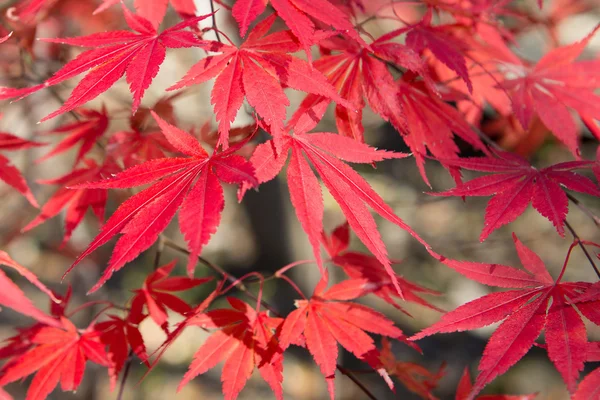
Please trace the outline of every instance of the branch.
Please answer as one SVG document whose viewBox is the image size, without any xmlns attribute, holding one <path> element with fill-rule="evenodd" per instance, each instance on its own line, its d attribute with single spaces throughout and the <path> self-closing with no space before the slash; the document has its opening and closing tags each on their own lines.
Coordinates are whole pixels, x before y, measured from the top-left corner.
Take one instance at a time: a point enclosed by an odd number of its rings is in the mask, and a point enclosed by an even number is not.
<svg viewBox="0 0 600 400">
<path fill-rule="evenodd" d="M 565 218 L 565 225 L 568 229 L 584 253 L 599 279 L 600 279 L 600 271 L 595 264 L 594 260 L 593 259 L 582 242 L 579 236 L 575 231 L 573 228 Z"/>
<path fill-rule="evenodd" d="M 589 217 L 591 218 L 594 223 L 597 227 L 600 227 L 600 217 L 596 216 L 591 210 L 579 201 L 576 197 L 571 194 L 567 192 L 565 192 L 569 200 L 570 200 L 582 211 Z"/>
</svg>

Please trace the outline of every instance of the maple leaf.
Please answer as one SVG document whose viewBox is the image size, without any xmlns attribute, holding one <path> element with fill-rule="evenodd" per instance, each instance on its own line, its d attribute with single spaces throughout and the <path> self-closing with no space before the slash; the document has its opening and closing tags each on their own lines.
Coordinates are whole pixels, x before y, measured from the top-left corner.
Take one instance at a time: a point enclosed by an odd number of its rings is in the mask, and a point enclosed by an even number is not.
<svg viewBox="0 0 600 400">
<path fill-rule="evenodd" d="M 282 323 L 282 319 L 269 317 L 266 312 L 258 312 L 241 300 L 227 296 L 227 300 L 234 309 L 218 309 L 194 316 L 186 322 L 186 326 L 198 326 L 204 329 L 219 329 L 209 337 L 195 354 L 192 362 L 177 390 L 179 390 L 196 376 L 204 373 L 215 366 L 221 361 L 225 360 L 222 372 L 223 392 L 225 400 L 231 400 L 236 398 L 245 385 L 255 367 L 273 391 L 277 399 L 283 399 L 282 379 L 283 363 L 282 350 L 278 347 L 274 333 Z"/>
<path fill-rule="evenodd" d="M 335 110 L 336 125 L 340 134 L 364 142 L 364 128 L 362 124 L 362 110 L 367 103 L 372 110 L 395 127 L 401 133 L 406 143 L 412 150 L 424 180 L 428 183 L 424 168 L 424 162 L 428 148 L 436 158 L 455 158 L 460 151 L 453 139 L 453 133 L 479 150 L 487 152 L 485 147 L 458 111 L 441 100 L 425 65 L 417 53 L 407 47 L 390 41 L 389 37 L 385 35 L 371 43 L 372 53 L 349 42 L 334 37 L 320 42 L 321 47 L 336 54 L 323 56 L 314 63 L 315 68 L 324 73 L 345 99 L 358 106 L 358 112 L 337 106 Z M 309 94 L 304 100 L 290 120 L 290 124 L 297 124 L 306 119 L 320 120 L 330 102 L 322 96 Z M 411 72 L 423 77 L 423 81 L 411 82 L 407 79 L 396 81 L 388 69 L 387 62 L 403 67 Z"/>
<path fill-rule="evenodd" d="M 392 351 L 392 347 L 391 343 L 387 338 L 383 337 L 380 359 L 386 370 L 389 374 L 396 377 L 407 389 L 425 399 L 433 400 L 437 398 L 431 393 L 438 385 L 440 379 L 444 376 L 444 371 L 443 367 L 436 373 L 431 372 L 421 365 L 409 362 L 398 361 Z"/>
<path fill-rule="evenodd" d="M 397 91 L 396 84 L 393 77 L 384 61 L 394 62 L 411 70 L 419 71 L 426 76 L 425 66 L 415 52 L 399 44 L 386 42 L 384 38 L 379 38 L 371 44 L 372 53 L 354 43 L 334 37 L 321 41 L 320 46 L 328 52 L 333 54 L 326 55 L 317 60 L 313 64 L 315 68 L 324 74 L 346 100 L 357 106 L 357 112 L 337 104 L 335 111 L 336 125 L 340 134 L 364 142 L 364 129 L 362 123 L 362 116 L 365 100 L 372 110 L 399 130 L 404 126 L 403 111 L 395 95 Z M 311 118 L 317 121 L 321 119 L 329 103 L 329 99 L 321 94 L 310 94 L 306 97 L 290 120 L 290 124 L 296 124 L 300 119 Z"/>
<path fill-rule="evenodd" d="M 194 0 L 135 0 L 134 4 L 137 14 L 151 22 L 154 27 L 158 27 L 163 20 L 166 13 L 168 4 L 171 3 L 172 7 L 181 15 L 186 16 L 194 16 L 196 9 Z M 114 5 L 120 2 L 120 0 L 103 0 L 93 13 L 96 14 L 104 11 Z"/>
<path fill-rule="evenodd" d="M 455 398 L 457 400 L 463 400 L 469 397 L 472 390 L 472 386 L 470 374 L 468 368 L 465 368 L 458 385 Z M 530 394 L 528 395 L 485 395 L 476 397 L 479 400 L 532 400 L 537 397 L 537 394 Z"/>
<path fill-rule="evenodd" d="M 413 341 L 437 333 L 444 333 L 476 329 L 496 322 L 503 321 L 490 338 L 479 365 L 479 375 L 467 399 L 471 399 L 496 377 L 504 373 L 527 353 L 544 328 L 546 344 L 549 357 L 567 385 L 570 392 L 574 392 L 577 379 L 586 359 L 587 347 L 587 337 L 584 323 L 578 312 L 595 322 L 596 317 L 587 308 L 578 306 L 571 301 L 586 290 L 591 284 L 583 282 L 561 282 L 568 258 L 558 279 L 553 280 L 539 256 L 525 246 L 512 234 L 517 252 L 525 271 L 504 265 L 457 261 L 441 258 L 444 264 L 470 279 L 486 285 L 518 289 L 492 293 L 467 303 L 444 315 L 441 320 L 412 337 Z"/>
<path fill-rule="evenodd" d="M 398 85 L 398 91 L 399 103 L 403 111 L 406 121 L 406 127 L 399 128 L 403 138 L 413 153 L 424 182 L 430 185 L 424 167 L 427 150 L 450 171 L 456 181 L 460 181 L 458 173 L 451 168 L 452 164 L 445 160 L 453 160 L 457 162 L 460 150 L 454 139 L 454 134 L 478 150 L 488 154 L 489 152 L 481 141 L 462 116 L 460 112 L 426 90 L 425 84 L 421 82 L 412 83 L 400 81 Z"/>
<path fill-rule="evenodd" d="M 600 119 L 600 98 L 593 92 L 599 83 L 597 75 L 598 65 L 597 61 L 575 61 L 587 45 L 600 26 L 581 41 L 574 44 L 555 49 L 545 54 L 531 70 L 523 65 L 514 65 L 508 69 L 507 79 L 499 84 L 500 88 L 507 90 L 511 98 L 514 112 L 524 129 L 528 129 L 534 115 L 538 115 L 544 124 L 575 156 L 579 156 L 578 139 L 579 130 L 568 109 L 575 110 L 579 116 L 591 119 Z"/>
<path fill-rule="evenodd" d="M 405 224 L 359 174 L 342 161 L 365 163 L 372 163 L 386 159 L 403 158 L 405 154 L 389 152 L 375 149 L 365 144 L 346 137 L 326 132 L 304 133 L 315 125 L 311 118 L 299 122 L 293 128 L 295 134 L 283 136 L 279 154 L 272 141 L 265 142 L 257 147 L 250 160 L 254 167 L 259 184 L 266 182 L 274 178 L 283 167 L 287 158 L 287 154 L 291 152 L 290 162 L 287 171 L 287 179 L 291 200 L 298 218 L 310 241 L 317 264 L 323 270 L 320 248 L 323 229 L 322 223 L 324 208 L 320 185 L 307 160 L 309 160 L 342 210 L 350 225 L 360 239 L 384 267 L 398 293 L 402 292 L 395 274 L 391 267 L 386 248 L 377 229 L 376 223 L 369 211 L 367 205 L 380 215 L 408 232 L 427 248 L 430 247 L 409 226 Z"/>
<path fill-rule="evenodd" d="M 77 329 L 69 320 L 62 318 L 62 328 L 56 327 L 43 327 L 32 336 L 31 341 L 35 346 L 6 366 L 2 368 L 2 375 L 0 379 L 0 387 L 35 373 L 35 375 L 28 389 L 26 400 L 41 400 L 46 398 L 60 381 L 62 391 L 75 391 L 82 381 L 85 365 L 88 360 L 103 366 L 110 365 L 103 344 L 99 341 L 98 333 L 90 329 L 80 333 Z"/>
<path fill-rule="evenodd" d="M 433 15 L 432 8 L 428 8 L 421 21 L 415 24 L 390 32 L 385 35 L 388 40 L 402 34 L 407 33 L 405 41 L 407 46 L 418 53 L 422 53 L 426 49 L 430 51 L 436 58 L 459 76 L 466 84 L 470 93 L 474 90 L 469 75 L 464 54 L 469 47 L 462 41 L 452 34 L 454 26 L 432 26 L 431 24 Z"/>
<path fill-rule="evenodd" d="M 11 164 L 9 159 L 0 154 L 0 179 L 18 191 L 28 200 L 30 204 L 37 208 L 39 205 L 31 192 L 24 178 L 18 169 Z M 19 150 L 45 145 L 42 143 L 26 140 L 11 134 L 0 131 L 0 150 Z M 0 118 L 3 116 L 0 112 Z"/>
<path fill-rule="evenodd" d="M 140 359 L 147 364 L 148 357 L 143 339 L 138 326 L 146 316 L 138 316 L 135 320 L 131 313 L 124 319 L 114 315 L 108 315 L 109 320 L 98 323 L 94 326 L 95 331 L 100 333 L 100 339 L 107 347 L 107 355 L 109 362 L 109 372 L 111 391 L 115 388 L 119 374 L 129 356 L 129 350 L 133 351 Z"/>
<path fill-rule="evenodd" d="M 403 312 L 408 314 L 403 308 L 399 306 L 395 298 L 399 298 L 398 292 L 383 265 L 374 256 L 348 250 L 349 240 L 349 226 L 347 222 L 335 229 L 329 237 L 323 233 L 323 244 L 333 264 L 341 267 L 351 279 L 362 279 L 370 282 L 368 291 Z M 440 293 L 417 285 L 396 274 L 395 276 L 402 294 L 402 300 L 416 303 L 441 312 L 441 310 L 420 297 L 419 294 L 440 295 Z"/>
<path fill-rule="evenodd" d="M 14 282 L 0 269 L 0 306 L 8 307 L 19 313 L 30 317 L 43 324 L 51 326 L 55 326 L 59 325 L 58 321 L 37 308 L 32 302 Z M 22 276 L 44 293 L 54 302 L 60 301 L 32 272 L 12 259 L 6 252 L 0 250 L 0 264 L 11 268 Z"/>
<path fill-rule="evenodd" d="M 310 300 L 299 300 L 295 302 L 297 308 L 287 316 L 282 326 L 279 338 L 281 349 L 285 350 L 291 344 L 306 346 L 327 381 L 330 397 L 334 400 L 334 378 L 338 354 L 338 343 L 358 358 L 366 362 L 382 376 L 393 387 L 381 363 L 379 352 L 368 332 L 400 340 L 405 340 L 402 331 L 383 315 L 368 307 L 347 301 L 365 295 L 368 291 L 369 282 L 364 280 L 347 280 L 325 289 L 327 279 L 321 279 Z"/>
<path fill-rule="evenodd" d="M 163 133 L 172 146 L 189 157 L 182 157 L 155 159 L 128 169 L 108 179 L 74 186 L 78 189 L 94 189 L 127 188 L 139 186 L 158 181 L 149 187 L 131 197 L 120 206 L 107 221 L 98 235 L 88 247 L 75 261 L 67 273 L 83 259 L 118 233 L 123 233 L 117 242 L 107 268 L 98 282 L 89 292 L 94 292 L 104 284 L 113 273 L 135 258 L 154 243 L 159 235 L 167 226 L 179 208 L 179 226 L 188 244 L 190 254 L 187 269 L 191 277 L 198 256 L 218 226 L 224 205 L 223 189 L 218 180 L 233 184 L 248 183 L 251 187 L 257 184 L 252 165 L 242 157 L 234 154 L 236 147 L 209 156 L 194 137 L 178 128 L 169 124 L 153 113 Z"/>
<path fill-rule="evenodd" d="M 135 129 L 128 131 L 120 131 L 112 134 L 108 142 L 107 148 L 113 158 L 121 161 L 126 168 L 132 167 L 154 159 L 164 158 L 168 157 L 166 152 L 178 152 L 170 144 L 160 130 L 143 132 Z"/>
<path fill-rule="evenodd" d="M 168 141 L 162 133 L 151 113 L 153 111 L 168 123 L 173 125 L 177 125 L 172 102 L 181 92 L 177 94 L 160 98 L 151 108 L 141 107 L 135 115 L 131 115 L 129 119 L 129 123 L 131 130 L 124 130 L 112 134 L 108 141 L 107 147 L 107 151 L 110 157 L 121 162 L 127 168 L 134 166 L 153 159 L 162 158 L 166 158 L 168 153 L 177 153 L 177 149 L 170 145 Z"/>
<path fill-rule="evenodd" d="M 600 395 L 600 368 L 597 368 L 586 376 L 580 383 L 577 390 L 573 396 L 573 400 L 589 400 L 598 399 Z"/>
<path fill-rule="evenodd" d="M 75 158 L 74 165 L 78 164 L 92 148 L 96 142 L 106 131 L 109 121 L 105 106 L 100 112 L 89 109 L 77 109 L 73 111 L 82 118 L 80 120 L 61 126 L 45 134 L 63 134 L 68 133 L 68 136 L 58 143 L 54 149 L 36 161 L 40 162 L 66 151 L 76 146 L 79 141 L 81 145 Z"/>
<path fill-rule="evenodd" d="M 370 47 L 363 41 L 346 14 L 327 0 L 270 0 L 271 5 L 276 11 L 278 16 L 283 20 L 300 43 L 310 60 L 311 56 L 310 48 L 313 44 L 317 31 L 311 17 L 326 25 L 331 26 L 355 40 L 366 48 Z M 248 31 L 250 25 L 258 16 L 264 12 L 269 0 L 237 0 L 232 9 L 232 15 L 238 23 L 240 30 L 240 34 L 243 38 Z"/>
<path fill-rule="evenodd" d="M 60 108 L 41 120 L 44 121 L 74 109 L 93 99 L 110 88 L 118 80 L 125 74 L 133 99 L 132 112 L 135 113 L 145 92 L 158 72 L 166 54 L 166 48 L 180 48 L 203 47 L 206 42 L 199 40 L 194 33 L 183 29 L 193 26 L 211 15 L 205 15 L 188 19 L 159 33 L 148 20 L 131 12 L 123 5 L 126 22 L 133 31 L 114 31 L 73 38 L 51 39 L 44 39 L 44 41 L 93 48 L 82 53 L 65 65 L 43 84 L 21 89 L 0 88 L 0 99 L 22 98 L 42 89 L 62 82 L 86 71 L 90 71 L 73 90 L 70 96 Z"/>
<path fill-rule="evenodd" d="M 62 245 L 66 244 L 73 232 L 82 221 L 88 208 L 92 210 L 98 221 L 103 223 L 107 196 L 107 189 L 89 189 L 85 188 L 71 189 L 71 187 L 78 184 L 96 180 L 109 175 L 117 171 L 118 167 L 112 163 L 97 165 L 92 159 L 86 159 L 84 167 L 72 171 L 58 178 L 38 181 L 38 183 L 61 186 L 43 206 L 38 216 L 22 229 L 22 233 L 28 231 L 43 223 L 59 214 L 61 210 L 66 209 L 64 232 Z"/>
<path fill-rule="evenodd" d="M 138 319 L 142 314 L 143 305 L 146 305 L 150 316 L 156 324 L 162 327 L 166 330 L 167 326 L 167 313 L 166 309 L 168 308 L 182 315 L 189 313 L 192 309 L 187 303 L 168 292 L 182 291 L 190 289 L 207 282 L 212 278 L 207 278 L 169 277 L 176 264 L 176 260 L 170 263 L 157 269 L 145 279 L 143 287 L 134 291 L 136 294 L 131 303 L 131 309 L 130 313 L 134 319 Z"/>
<path fill-rule="evenodd" d="M 310 93 L 315 93 L 336 101 L 346 107 L 353 108 L 352 104 L 340 97 L 335 89 L 320 72 L 314 69 L 305 61 L 287 54 L 298 50 L 298 45 L 289 31 L 281 31 L 266 35 L 275 20 L 275 15 L 271 15 L 255 27 L 240 48 L 211 41 L 208 49 L 222 54 L 208 56 L 193 66 L 183 78 L 168 90 L 173 90 L 204 82 L 216 77 L 211 99 L 219 126 L 219 142 L 225 150 L 228 145 L 229 129 L 239 110 L 245 97 L 258 114 L 270 127 L 269 131 L 277 140 L 283 135 L 283 126 L 286 115 L 286 108 L 290 103 L 282 88 L 288 87 Z"/>
<path fill-rule="evenodd" d="M 432 194 L 438 196 L 495 196 L 489 201 L 485 214 L 485 225 L 480 237 L 480 241 L 485 240 L 491 232 L 513 221 L 522 214 L 530 203 L 543 216 L 552 222 L 560 236 L 564 237 L 564 221 L 568 212 L 568 199 L 562 187 L 578 192 L 600 197 L 600 190 L 595 183 L 588 178 L 572 171 L 579 169 L 592 168 L 593 162 L 586 161 L 576 161 L 559 163 L 545 168 L 538 169 L 530 165 L 528 161 L 515 154 L 503 152 L 497 154 L 498 158 L 482 157 L 465 158 L 458 160 L 441 160 L 445 164 L 470 170 L 494 173 L 490 175 L 482 176 L 460 184 L 455 188 L 444 192 Z"/>
</svg>

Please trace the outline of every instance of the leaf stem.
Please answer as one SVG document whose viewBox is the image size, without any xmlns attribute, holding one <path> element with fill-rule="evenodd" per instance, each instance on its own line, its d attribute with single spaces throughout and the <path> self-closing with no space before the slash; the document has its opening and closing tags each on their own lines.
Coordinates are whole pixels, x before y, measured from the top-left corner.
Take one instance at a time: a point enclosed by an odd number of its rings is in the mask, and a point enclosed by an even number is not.
<svg viewBox="0 0 600 400">
<path fill-rule="evenodd" d="M 356 384 L 370 400 L 378 400 L 376 396 L 361 382 L 358 379 L 351 371 L 345 368 L 338 364 L 336 364 L 336 367 L 340 372 L 341 373 L 346 376 Z"/>
<path fill-rule="evenodd" d="M 576 238 L 570 246 L 564 262 L 559 276 L 558 277 L 555 284 L 558 284 L 561 280 L 566 270 L 567 265 L 569 261 L 572 251 L 577 244 L 580 243 Z"/>
<path fill-rule="evenodd" d="M 222 43 L 218 27 L 217 26 L 215 11 L 214 2 L 213 0 L 210 0 L 211 15 L 213 28 L 214 31 L 218 42 Z"/>
<path fill-rule="evenodd" d="M 306 299 L 306 298 L 302 291 L 300 289 L 290 278 L 285 275 L 279 275 L 278 278 L 283 280 L 287 282 L 305 301 Z"/>
<path fill-rule="evenodd" d="M 133 351 L 131 350 L 130 349 L 127 361 L 124 369 L 121 381 L 118 394 L 116 400 L 122 400 L 124 392 L 126 382 L 130 372 L 132 359 L 133 355 Z"/>
<path fill-rule="evenodd" d="M 572 202 L 589 217 L 591 218 L 594 223 L 597 227 L 600 227 L 600 217 L 599 217 L 593 213 L 590 209 L 583 204 L 574 196 L 571 193 L 565 192 L 568 198 Z"/>
<path fill-rule="evenodd" d="M 576 242 L 580 247 L 584 253 L 590 264 L 594 270 L 599 279 L 600 279 L 600 271 L 596 265 L 593 259 L 582 242 L 579 236 L 573 228 L 565 218 L 565 225 L 568 229 L 574 238 Z"/>
</svg>

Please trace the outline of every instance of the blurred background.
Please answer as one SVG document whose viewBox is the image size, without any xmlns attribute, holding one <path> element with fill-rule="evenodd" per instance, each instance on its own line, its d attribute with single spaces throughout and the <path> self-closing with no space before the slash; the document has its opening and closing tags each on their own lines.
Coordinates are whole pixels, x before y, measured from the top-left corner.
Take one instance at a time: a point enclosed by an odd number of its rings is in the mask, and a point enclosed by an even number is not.
<svg viewBox="0 0 600 400">
<path fill-rule="evenodd" d="M 530 208 L 521 218 L 493 233 L 484 243 L 478 243 L 487 198 L 443 198 L 426 195 L 431 189 L 424 184 L 412 158 L 380 162 L 375 170 L 364 166 L 358 170 L 393 209 L 436 250 L 451 258 L 520 266 L 510 232 L 515 232 L 521 241 L 542 257 L 552 275 L 557 277 L 571 240 L 560 238 L 550 223 Z M 13 190 L 0 181 L 0 247 L 60 294 L 65 292 L 68 283 L 73 289 L 71 308 L 90 300 L 110 299 L 123 305 L 131 296 L 130 290 L 139 288 L 154 264 L 156 245 L 120 271 L 99 291 L 88 297 L 85 293 L 97 280 L 111 254 L 111 245 L 102 247 L 75 269 L 61 285 L 61 276 L 76 257 L 96 235 L 99 225 L 91 213 L 62 248 L 63 214 L 22 235 L 20 231 L 38 212 Z M 237 277 L 254 270 L 270 274 L 292 261 L 311 258 L 311 249 L 290 204 L 284 173 L 237 203 L 234 187 L 226 187 L 226 206 L 219 229 L 202 255 Z M 96 16 L 90 16 L 99 3 L 92 0 L 57 0 L 44 12 L 42 21 L 32 26 L 10 19 L 10 9 L 15 1 L 0 0 L 2 27 L 14 31 L 23 48 L 10 41 L 0 51 L 0 75 L 3 85 L 13 85 L 23 64 L 39 77 L 48 76 L 79 50 L 32 40 L 38 37 L 66 37 L 122 28 L 124 24 L 117 5 Z M 209 334 L 193 327 L 187 329 L 165 354 L 160 364 L 140 383 L 147 368 L 133 361 L 123 399 L 221 399 L 220 366 L 193 380 L 180 393 L 174 393 L 194 354 Z M 425 298 L 443 310 L 451 310 L 492 290 L 465 278 L 436 262 L 411 237 L 387 220 L 376 219 L 392 259 L 402 260 L 395 268 L 404 278 L 443 294 Z M 437 335 L 419 341 L 423 355 L 395 343 L 393 349 L 399 360 L 418 363 L 433 373 L 444 370 L 435 393 L 440 399 L 452 399 L 465 366 L 474 372 L 487 340 L 497 325 L 471 332 Z M 546 2 L 541 12 L 533 1 L 517 1 L 515 7 L 526 7 L 541 20 L 557 21 L 552 32 L 535 24 L 518 36 L 518 54 L 535 61 L 555 42 L 566 45 L 585 37 L 600 21 L 600 1 L 560 0 Z M 43 91 L 16 103 L 0 102 L 0 130 L 28 139 L 55 143 L 63 137 L 43 134 L 71 120 L 67 114 L 37 126 L 36 122 L 61 105 L 77 81 L 71 80 L 51 91 Z M 534 347 L 522 361 L 487 388 L 486 392 L 519 394 L 539 392 L 542 399 L 568 399 L 565 386 L 542 349 Z M 496 128 L 504 122 L 486 113 L 482 129 L 507 148 L 529 155 L 534 165 L 542 166 L 572 159 L 568 151 L 552 140 L 543 127 L 536 133 Z M 41 205 L 56 191 L 57 186 L 37 184 L 37 180 L 55 178 L 70 171 L 77 150 L 72 151 L 39 163 L 33 162 L 50 151 L 48 146 L 6 154 L 23 173 Z M 285 399 L 326 399 L 325 381 L 306 351 L 294 347 L 284 359 Z M 210 97 L 212 82 L 191 89 L 171 101 L 179 127 L 207 131 L 214 122 Z M 198 50 L 170 50 L 160 72 L 144 98 L 143 105 L 150 108 L 164 100 L 164 89 L 176 82 L 203 54 Z M 409 317 L 372 295 L 360 300 L 389 316 L 408 336 L 440 319 L 439 312 L 414 304 L 401 304 L 414 317 Z M 112 89 L 85 107 L 96 109 L 105 106 L 112 112 L 108 133 L 130 131 L 130 96 L 124 78 Z M 51 399 L 116 399 L 117 392 L 110 392 L 107 371 L 88 365 L 82 386 L 77 393 L 53 392 Z M 341 350 L 339 363 L 353 372 L 379 399 L 417 399 L 397 382 L 397 393 L 391 393 L 377 374 L 366 373 L 366 367 L 349 354 Z M 399 135 L 374 114 L 365 113 L 366 142 L 379 148 L 406 150 Z M 294 308 L 295 292 L 283 282 L 269 281 L 264 288 L 264 299 L 284 315 Z M 600 241 L 599 228 L 578 208 L 571 203 L 568 219 L 581 238 Z M 564 280 L 596 281 L 594 273 L 581 251 L 575 249 Z M 0 315 L 0 339 L 15 335 L 16 329 L 32 322 L 6 308 Z M 310 294 L 319 276 L 314 265 L 295 267 L 291 275 L 306 294 Z M 427 173 L 435 192 L 453 187 L 453 180 L 436 162 L 427 162 Z M 142 323 L 141 330 L 149 352 L 159 347 L 167 336 L 149 318 Z M 239 399 L 271 398 L 270 389 L 255 372 Z M 343 214 L 325 189 L 325 227 L 330 231 L 343 221 Z M 366 398 L 348 378 L 339 374 L 336 381 L 337 397 L 346 400 Z M 218 27 L 239 42 L 237 26 L 228 12 L 217 12 Z M 423 11 L 418 5 L 400 3 L 394 7 L 408 20 L 418 21 Z M 595 159 L 596 144 L 582 126 L 582 156 L 587 159 Z M 166 247 L 160 256 L 163 263 L 179 258 L 177 273 L 184 274 L 186 256 Z M 39 307 L 45 310 L 47 297 L 18 278 L 14 278 Z M 375 37 L 397 27 L 387 20 L 373 20 L 365 26 Z M 182 298 L 197 304 L 209 293 L 209 285 L 183 293 Z M 110 215 L 129 193 L 111 190 L 106 215 Z M 363 20 L 384 8 L 386 2 L 365 0 Z M 24 398 L 29 380 L 9 385 L 7 389 L 17 399 Z M 82 327 L 87 326 L 99 308 L 78 313 L 75 322 Z M 598 199 L 577 195 L 595 214 L 600 214 Z M 185 246 L 175 220 L 165 234 Z M 234 126 L 245 126 L 252 121 L 249 110 L 242 109 Z M 583 55 L 595 59 L 600 39 L 597 35 Z M 336 131 L 331 112 L 317 130 Z M 196 0 L 199 15 L 210 12 L 210 5 L 207 0 Z M 303 97 L 300 93 L 289 91 L 292 112 Z M 600 330 L 591 324 L 587 325 L 590 340 L 600 340 Z M 178 17 L 170 10 L 163 26 L 178 22 Z M 366 251 L 353 236 L 352 249 Z M 182 317 L 174 313 L 168 321 L 174 326 Z M 211 275 L 199 266 L 197 276 Z M 562 15 L 575 4 L 578 12 Z M 342 271 L 332 268 L 333 278 Z M 587 363 L 586 373 L 595 366 Z"/>
</svg>

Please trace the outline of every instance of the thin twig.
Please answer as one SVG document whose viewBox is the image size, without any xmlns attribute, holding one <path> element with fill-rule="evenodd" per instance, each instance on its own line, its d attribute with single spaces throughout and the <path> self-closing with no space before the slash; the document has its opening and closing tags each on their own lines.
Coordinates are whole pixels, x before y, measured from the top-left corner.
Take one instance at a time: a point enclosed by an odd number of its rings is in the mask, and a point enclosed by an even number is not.
<svg viewBox="0 0 600 400">
<path fill-rule="evenodd" d="M 341 373 L 346 376 L 356 384 L 364 393 L 369 399 L 373 400 L 377 400 L 377 397 L 351 372 L 347 369 L 338 364 L 337 363 L 336 367 L 340 372 Z"/>
<path fill-rule="evenodd" d="M 219 30 L 217 26 L 215 11 L 214 2 L 213 0 L 210 0 L 210 5 L 212 16 L 211 15 L 212 21 L 213 29 L 215 33 L 217 41 L 221 43 L 222 43 L 222 39 L 221 41 Z"/>
<path fill-rule="evenodd" d="M 124 392 L 126 382 L 130 372 L 133 355 L 133 351 L 131 350 L 130 350 L 121 381 L 119 391 L 116 400 L 122 400 Z"/>
<path fill-rule="evenodd" d="M 565 218 L 565 225 L 568 229 L 584 253 L 599 279 L 600 279 L 600 271 L 595 264 L 594 260 L 593 259 L 582 242 L 579 236 Z"/>
<path fill-rule="evenodd" d="M 590 217 L 596 226 L 600 227 L 600 217 L 596 216 L 591 210 L 579 201 L 576 197 L 571 194 L 567 192 L 566 193 L 567 197 L 582 211 L 589 217 Z"/>
</svg>

